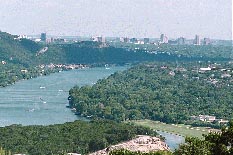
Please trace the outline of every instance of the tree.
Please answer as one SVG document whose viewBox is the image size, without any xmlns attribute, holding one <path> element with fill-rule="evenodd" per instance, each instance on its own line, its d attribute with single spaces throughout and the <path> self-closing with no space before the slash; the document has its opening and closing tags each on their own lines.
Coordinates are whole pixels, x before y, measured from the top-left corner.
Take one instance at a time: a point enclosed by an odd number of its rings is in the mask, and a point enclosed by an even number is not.
<svg viewBox="0 0 233 155">
<path fill-rule="evenodd" d="M 206 135 L 203 135 L 204 139 L 202 140 L 197 138 L 189 137 L 185 139 L 185 144 L 182 144 L 174 153 L 174 155 L 232 155 L 233 153 L 233 147 L 232 149 L 233 143 L 233 122 L 231 121 L 228 128 L 223 128 L 221 132 L 222 133 L 210 133 Z"/>
</svg>

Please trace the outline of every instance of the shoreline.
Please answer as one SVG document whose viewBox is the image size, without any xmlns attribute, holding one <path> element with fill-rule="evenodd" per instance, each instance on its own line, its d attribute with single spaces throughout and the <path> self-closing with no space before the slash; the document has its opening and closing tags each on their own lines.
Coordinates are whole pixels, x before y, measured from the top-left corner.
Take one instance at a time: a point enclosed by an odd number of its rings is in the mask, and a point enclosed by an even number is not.
<svg viewBox="0 0 233 155">
<path fill-rule="evenodd" d="M 45 70 L 44 68 L 47 66 L 51 65 L 52 64 L 47 65 L 41 64 L 43 65 L 39 65 L 35 67 L 40 69 L 36 69 L 34 70 L 38 71 L 37 75 L 31 76 L 33 75 L 29 73 L 28 76 L 30 77 L 26 78 L 22 78 L 18 79 L 15 81 L 11 83 L 9 83 L 5 85 L 0 85 L 0 88 L 4 88 L 15 84 L 21 81 L 23 81 L 37 78 L 43 76 L 47 76 L 54 73 L 58 73 L 62 71 L 67 71 L 75 69 L 80 69 L 91 68 L 91 66 L 83 64 L 66 64 L 68 65 L 60 64 L 55 66 L 57 67 L 52 67 Z M 29 72 L 27 70 L 27 72 L 25 74 Z M 53 63 L 52 65 L 54 65 Z M 44 67 L 41 67 L 42 66 Z"/>
</svg>

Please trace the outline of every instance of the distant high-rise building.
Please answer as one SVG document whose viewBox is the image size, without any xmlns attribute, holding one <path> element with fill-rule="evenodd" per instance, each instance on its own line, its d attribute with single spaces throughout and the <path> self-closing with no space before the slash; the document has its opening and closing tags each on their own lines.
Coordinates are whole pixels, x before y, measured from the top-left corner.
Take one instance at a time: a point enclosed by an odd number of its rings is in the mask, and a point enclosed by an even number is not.
<svg viewBox="0 0 233 155">
<path fill-rule="evenodd" d="M 129 42 L 129 38 L 125 37 L 124 36 L 123 41 L 124 43 L 128 43 Z"/>
<path fill-rule="evenodd" d="M 209 45 L 211 43 L 210 38 L 204 38 L 204 45 Z"/>
<path fill-rule="evenodd" d="M 166 35 L 162 34 L 160 36 L 160 41 L 163 42 L 164 40 L 164 36 Z"/>
<path fill-rule="evenodd" d="M 144 44 L 149 44 L 149 38 L 144 38 Z"/>
<path fill-rule="evenodd" d="M 51 40 L 52 44 L 53 43 L 55 39 L 52 37 Z"/>
<path fill-rule="evenodd" d="M 200 45 L 201 44 L 199 35 L 195 35 L 194 44 L 195 45 Z"/>
<path fill-rule="evenodd" d="M 45 43 L 46 39 L 46 33 L 41 33 L 41 38 L 40 36 L 41 41 L 44 41 Z"/>
<path fill-rule="evenodd" d="M 184 45 L 185 43 L 185 38 L 183 37 L 181 37 L 177 39 L 178 46 L 179 45 Z"/>
<path fill-rule="evenodd" d="M 160 43 L 168 43 L 168 37 L 166 35 L 162 34 L 161 33 L 160 39 Z"/>
<path fill-rule="evenodd" d="M 105 42 L 105 38 L 101 36 L 99 37 L 97 37 L 97 41 L 100 42 L 104 43 Z"/>
</svg>

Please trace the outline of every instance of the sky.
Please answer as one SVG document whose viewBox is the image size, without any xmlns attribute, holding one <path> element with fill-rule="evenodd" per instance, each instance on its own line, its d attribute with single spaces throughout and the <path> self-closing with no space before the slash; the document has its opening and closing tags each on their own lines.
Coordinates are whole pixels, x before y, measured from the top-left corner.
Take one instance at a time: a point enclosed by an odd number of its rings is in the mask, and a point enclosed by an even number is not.
<svg viewBox="0 0 233 155">
<path fill-rule="evenodd" d="M 45 32 L 49 35 L 82 36 L 96 36 L 121 37 L 137 37 L 141 38 L 145 37 L 158 38 L 162 32 L 170 38 L 177 38 L 182 36 L 193 39 L 197 33 L 202 38 L 206 37 L 218 39 L 232 39 L 232 0 L 0 0 L 0 30 L 6 32 L 14 34 L 36 35 Z"/>
</svg>

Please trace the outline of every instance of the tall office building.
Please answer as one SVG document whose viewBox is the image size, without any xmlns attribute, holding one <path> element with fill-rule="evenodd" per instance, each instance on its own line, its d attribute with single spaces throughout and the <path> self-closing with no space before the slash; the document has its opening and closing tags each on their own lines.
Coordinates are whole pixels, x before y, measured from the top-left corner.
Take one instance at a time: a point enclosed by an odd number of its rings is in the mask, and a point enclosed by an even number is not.
<svg viewBox="0 0 233 155">
<path fill-rule="evenodd" d="M 129 38 L 125 37 L 124 37 L 122 42 L 127 43 L 129 42 Z"/>
<path fill-rule="evenodd" d="M 144 44 L 149 44 L 149 38 L 144 38 Z"/>
<path fill-rule="evenodd" d="M 204 38 L 204 45 L 209 45 L 211 43 L 210 38 Z"/>
<path fill-rule="evenodd" d="M 165 34 L 161 34 L 160 39 L 160 43 L 168 43 L 168 38 Z"/>
<path fill-rule="evenodd" d="M 41 38 L 40 36 L 41 41 L 44 41 L 45 43 L 46 39 L 46 33 L 41 33 Z"/>
<path fill-rule="evenodd" d="M 195 45 L 200 45 L 201 44 L 199 35 L 195 35 L 194 44 Z"/>
<path fill-rule="evenodd" d="M 97 42 L 101 42 L 104 43 L 105 41 L 105 37 L 101 36 L 97 37 Z"/>
</svg>

